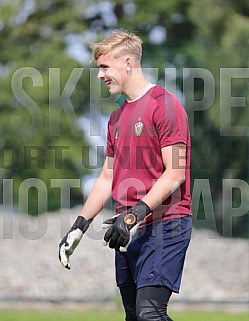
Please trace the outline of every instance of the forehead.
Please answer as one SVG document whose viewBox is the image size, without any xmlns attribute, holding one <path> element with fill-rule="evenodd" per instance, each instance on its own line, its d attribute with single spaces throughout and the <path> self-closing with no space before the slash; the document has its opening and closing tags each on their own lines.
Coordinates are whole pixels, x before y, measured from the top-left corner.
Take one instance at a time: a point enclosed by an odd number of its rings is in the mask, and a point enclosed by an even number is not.
<svg viewBox="0 0 249 321">
<path fill-rule="evenodd" d="M 117 61 L 117 59 L 113 57 L 114 56 L 110 53 L 104 55 L 103 54 L 98 58 L 97 63 L 98 66 L 107 65 L 112 65 L 116 63 Z"/>
</svg>

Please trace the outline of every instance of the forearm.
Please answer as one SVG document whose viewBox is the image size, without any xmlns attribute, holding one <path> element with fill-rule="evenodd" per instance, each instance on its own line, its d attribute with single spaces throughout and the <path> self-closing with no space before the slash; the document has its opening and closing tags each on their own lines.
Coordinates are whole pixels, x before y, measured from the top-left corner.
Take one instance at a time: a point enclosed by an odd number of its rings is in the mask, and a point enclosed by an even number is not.
<svg viewBox="0 0 249 321">
<path fill-rule="evenodd" d="M 64 238 L 61 241 L 59 245 L 59 259 L 62 264 L 65 268 L 70 269 L 70 256 L 73 254 L 74 250 L 78 245 L 83 235 L 87 230 L 93 218 L 97 215 L 111 195 L 112 184 L 113 176 L 113 158 L 106 157 L 101 173 L 87 199 L 79 215 L 71 228 Z"/>
<path fill-rule="evenodd" d="M 99 177 L 98 178 L 95 183 L 92 190 L 89 195 L 80 213 L 81 216 L 88 220 L 95 217 L 100 211 L 111 196 L 112 191 L 113 169 L 113 158 L 107 157 L 105 160 L 102 170 Z"/>
<path fill-rule="evenodd" d="M 156 182 L 151 189 L 142 199 L 150 208 L 152 210 L 163 203 L 164 199 L 165 200 L 172 194 L 176 191 L 185 180 L 185 171 L 173 171 L 175 170 L 168 171 L 166 170 L 162 175 Z"/>
<path fill-rule="evenodd" d="M 159 178 L 155 183 L 151 189 L 142 199 L 152 210 L 163 203 L 168 197 L 176 191 L 185 180 L 186 166 L 186 153 L 187 149 L 185 144 L 181 143 L 163 148 L 162 149 L 162 157 L 165 168 L 165 170 Z"/>
<path fill-rule="evenodd" d="M 80 213 L 84 218 L 88 220 L 95 217 L 101 210 L 106 202 L 110 199 L 111 195 L 111 182 L 103 177 L 99 177 L 96 182 L 85 203 Z"/>
</svg>

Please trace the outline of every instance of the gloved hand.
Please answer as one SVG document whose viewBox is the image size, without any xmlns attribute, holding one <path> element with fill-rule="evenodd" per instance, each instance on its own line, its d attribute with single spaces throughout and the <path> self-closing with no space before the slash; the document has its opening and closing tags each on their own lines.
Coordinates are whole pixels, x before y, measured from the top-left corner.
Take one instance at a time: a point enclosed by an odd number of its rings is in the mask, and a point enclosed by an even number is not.
<svg viewBox="0 0 249 321">
<path fill-rule="evenodd" d="M 109 247 L 124 252 L 126 251 L 129 244 L 132 239 L 132 237 L 136 232 L 141 222 L 151 211 L 148 205 L 144 202 L 140 200 L 136 205 L 132 206 L 129 210 L 114 216 L 107 220 L 102 223 L 102 228 L 108 228 L 104 236 L 103 243 L 105 246 L 109 244 Z"/>
<path fill-rule="evenodd" d="M 91 220 L 87 220 L 82 216 L 78 216 L 76 220 L 66 235 L 61 241 L 59 245 L 59 259 L 62 264 L 65 268 L 69 269 L 71 268 L 69 260 L 69 258 L 73 253 L 75 249 L 78 245 L 84 233 L 85 233 L 89 226 L 92 221 L 92 218 Z"/>
</svg>

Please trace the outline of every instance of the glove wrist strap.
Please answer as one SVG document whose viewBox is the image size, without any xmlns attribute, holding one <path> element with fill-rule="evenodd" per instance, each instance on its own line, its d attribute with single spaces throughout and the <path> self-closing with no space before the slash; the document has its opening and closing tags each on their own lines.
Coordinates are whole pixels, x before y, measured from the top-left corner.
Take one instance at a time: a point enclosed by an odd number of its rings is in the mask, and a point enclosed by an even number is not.
<svg viewBox="0 0 249 321">
<path fill-rule="evenodd" d="M 138 203 L 133 206 L 132 207 L 125 216 L 124 219 L 125 222 L 128 226 L 128 228 L 131 228 L 136 224 L 144 219 L 151 211 L 150 207 L 144 202 L 141 199 Z"/>
<path fill-rule="evenodd" d="M 93 219 L 87 220 L 82 216 L 78 216 L 72 227 L 72 230 L 74 230 L 78 228 L 83 232 L 81 233 L 85 233 Z"/>
</svg>

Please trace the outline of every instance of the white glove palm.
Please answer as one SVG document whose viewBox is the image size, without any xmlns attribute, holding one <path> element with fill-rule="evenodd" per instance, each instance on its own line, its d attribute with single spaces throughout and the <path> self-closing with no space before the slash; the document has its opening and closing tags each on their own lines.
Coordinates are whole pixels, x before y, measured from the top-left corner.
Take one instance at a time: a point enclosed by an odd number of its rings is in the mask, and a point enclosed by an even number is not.
<svg viewBox="0 0 249 321">
<path fill-rule="evenodd" d="M 61 241 L 59 245 L 59 259 L 61 263 L 65 268 L 70 269 L 71 267 L 69 258 L 73 253 L 75 249 L 78 245 L 83 235 L 88 228 L 92 220 L 85 220 L 85 218 L 81 216 L 78 216 L 78 217 L 68 233 L 66 235 Z"/>
<path fill-rule="evenodd" d="M 82 231 L 79 229 L 77 229 L 70 232 L 62 239 L 62 243 L 59 249 L 59 258 L 62 264 L 65 268 L 69 269 L 71 268 L 69 258 L 73 253 L 75 249 L 78 245 L 83 235 Z"/>
</svg>

